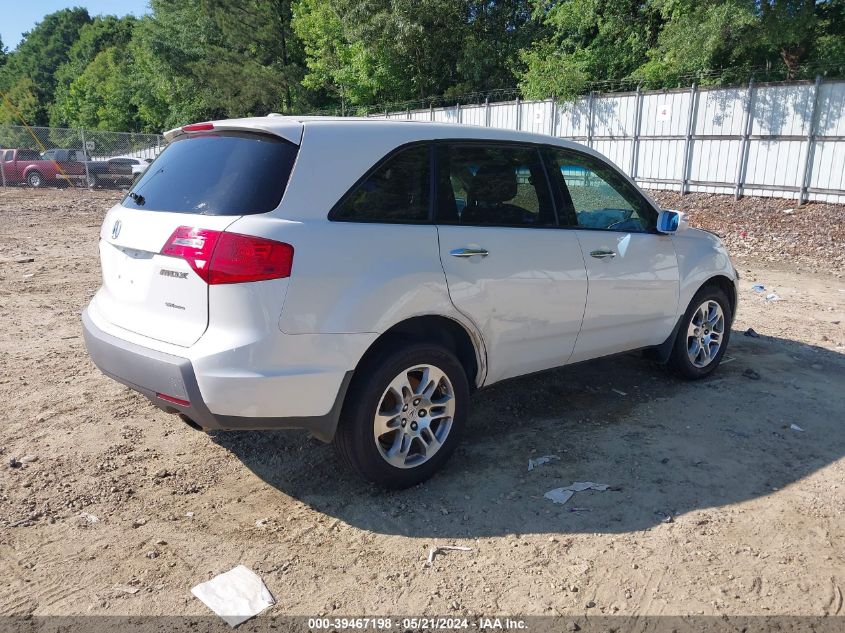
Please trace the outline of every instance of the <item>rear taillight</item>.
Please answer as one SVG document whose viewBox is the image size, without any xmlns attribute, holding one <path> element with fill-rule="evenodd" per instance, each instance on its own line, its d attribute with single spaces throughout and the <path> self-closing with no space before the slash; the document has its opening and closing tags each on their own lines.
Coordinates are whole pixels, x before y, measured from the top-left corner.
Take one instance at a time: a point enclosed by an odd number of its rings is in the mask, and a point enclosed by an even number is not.
<svg viewBox="0 0 845 633">
<path fill-rule="evenodd" d="M 252 236 L 181 226 L 174 231 L 161 251 L 162 255 L 183 258 L 200 277 L 210 285 L 252 282 L 289 277 L 291 272 L 294 249 L 289 244 Z"/>
</svg>

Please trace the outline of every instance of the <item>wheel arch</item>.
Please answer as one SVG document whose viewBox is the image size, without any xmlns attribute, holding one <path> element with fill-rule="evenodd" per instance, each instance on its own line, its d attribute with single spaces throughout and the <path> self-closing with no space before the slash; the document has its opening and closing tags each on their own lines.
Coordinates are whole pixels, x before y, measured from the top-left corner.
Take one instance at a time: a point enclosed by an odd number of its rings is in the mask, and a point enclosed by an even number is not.
<svg viewBox="0 0 845 633">
<path fill-rule="evenodd" d="M 703 288 L 709 286 L 713 286 L 718 288 L 724 292 L 730 302 L 731 318 L 735 317 L 738 299 L 736 287 L 733 281 L 726 276 L 720 274 L 711 277 L 704 282 L 695 293 L 696 294 Z"/>
<path fill-rule="evenodd" d="M 659 345 L 645 350 L 646 357 L 661 363 L 666 363 L 670 356 L 674 342 L 682 325 L 683 320 L 690 303 L 701 290 L 707 287 L 715 287 L 724 292 L 730 302 L 731 320 L 735 317 L 737 303 L 738 299 L 735 284 L 728 276 L 717 274 L 708 278 L 698 286 L 686 304 L 681 306 L 682 310 L 678 316 L 674 328 L 668 337 Z"/>
<path fill-rule="evenodd" d="M 465 370 L 471 390 L 477 389 L 486 374 L 486 357 L 480 336 L 464 324 L 453 318 L 439 315 L 426 315 L 407 318 L 395 324 L 381 334 L 369 347 L 358 362 L 356 369 L 385 345 L 393 343 L 397 340 L 417 342 L 433 342 L 442 345 L 454 353 Z"/>
</svg>

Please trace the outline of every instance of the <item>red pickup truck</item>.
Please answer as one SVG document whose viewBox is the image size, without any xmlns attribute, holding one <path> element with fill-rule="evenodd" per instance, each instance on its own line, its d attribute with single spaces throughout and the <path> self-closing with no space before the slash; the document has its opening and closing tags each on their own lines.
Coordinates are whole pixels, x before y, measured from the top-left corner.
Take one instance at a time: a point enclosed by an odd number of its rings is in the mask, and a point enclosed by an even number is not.
<svg viewBox="0 0 845 633">
<path fill-rule="evenodd" d="M 18 183 L 26 183 L 33 187 L 40 187 L 50 183 L 67 182 L 66 178 L 72 180 L 86 179 L 85 164 L 78 158 L 84 159 L 84 153 L 79 151 L 77 156 L 72 154 L 78 150 L 69 150 L 58 160 L 43 158 L 37 150 L 29 149 L 6 149 L 0 151 L 0 168 L 2 168 L 2 177 L 7 184 Z"/>
</svg>

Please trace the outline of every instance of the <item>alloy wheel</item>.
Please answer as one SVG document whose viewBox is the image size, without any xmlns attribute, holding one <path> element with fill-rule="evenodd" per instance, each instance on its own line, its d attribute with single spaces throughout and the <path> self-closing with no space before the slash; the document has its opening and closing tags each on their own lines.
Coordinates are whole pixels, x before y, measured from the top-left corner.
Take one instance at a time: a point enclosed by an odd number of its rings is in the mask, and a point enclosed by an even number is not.
<svg viewBox="0 0 845 633">
<path fill-rule="evenodd" d="M 432 365 L 425 364 L 412 367 L 399 373 L 390 383 L 382 395 L 373 422 L 374 439 L 378 450 L 383 459 L 394 467 L 406 469 L 416 467 L 428 461 L 442 447 L 450 432 L 455 411 L 454 388 L 446 373 Z"/>
<path fill-rule="evenodd" d="M 721 305 L 716 301 L 709 299 L 701 304 L 694 312 L 688 325 L 687 338 L 687 351 L 690 362 L 696 367 L 701 368 L 708 366 L 716 357 L 722 344 L 725 331 L 725 318 Z"/>
</svg>

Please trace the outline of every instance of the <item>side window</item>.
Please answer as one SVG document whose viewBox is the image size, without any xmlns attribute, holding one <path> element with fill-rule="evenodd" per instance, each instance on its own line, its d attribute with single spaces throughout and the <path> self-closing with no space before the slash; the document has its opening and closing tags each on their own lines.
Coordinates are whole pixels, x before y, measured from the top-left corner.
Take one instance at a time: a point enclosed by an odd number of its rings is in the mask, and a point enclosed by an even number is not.
<svg viewBox="0 0 845 633">
<path fill-rule="evenodd" d="M 551 149 L 549 153 L 552 177 L 560 193 L 561 225 L 590 229 L 644 232 L 654 228 L 657 214 L 641 194 L 613 168 L 599 160 L 575 151 Z"/>
<path fill-rule="evenodd" d="M 399 151 L 366 177 L 334 210 L 331 215 L 332 220 L 393 223 L 410 222 L 426 222 L 429 218 L 430 168 L 430 145 L 410 147 Z"/>
<path fill-rule="evenodd" d="M 456 143 L 438 146 L 438 183 L 437 222 L 444 224 L 459 224 L 483 226 L 555 226 L 556 222 L 548 185 L 539 152 L 535 149 L 521 146 L 466 144 Z"/>
</svg>

